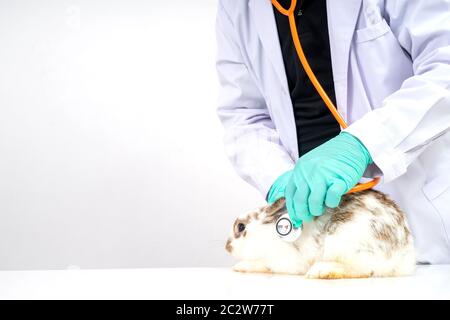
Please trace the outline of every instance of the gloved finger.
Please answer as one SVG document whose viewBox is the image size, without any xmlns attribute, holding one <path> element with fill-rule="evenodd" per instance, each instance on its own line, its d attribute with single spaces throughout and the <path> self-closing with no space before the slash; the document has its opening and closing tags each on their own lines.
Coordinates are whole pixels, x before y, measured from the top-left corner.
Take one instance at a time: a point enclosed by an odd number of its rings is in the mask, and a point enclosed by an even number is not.
<svg viewBox="0 0 450 320">
<path fill-rule="evenodd" d="M 327 187 L 326 183 L 322 178 L 318 179 L 316 178 L 311 186 L 311 191 L 308 200 L 309 207 L 309 211 L 312 216 L 319 216 L 323 214 L 324 210 L 324 204 L 327 193 Z"/>
<path fill-rule="evenodd" d="M 270 189 L 266 198 L 267 198 L 267 203 L 270 205 L 274 203 L 275 201 L 274 197 L 275 199 L 276 190 L 275 192 L 273 185 L 271 189 Z"/>
<path fill-rule="evenodd" d="M 345 182 L 339 179 L 336 179 L 328 189 L 326 196 L 325 201 L 326 206 L 330 208 L 336 208 L 339 204 L 343 195 L 345 194 L 347 190 L 347 186 Z"/>
<path fill-rule="evenodd" d="M 296 216 L 294 205 L 294 197 L 296 189 L 295 183 L 294 182 L 291 178 L 286 187 L 285 193 L 286 207 L 290 218 L 294 225 L 294 226 L 299 224 L 301 222 Z"/>
<path fill-rule="evenodd" d="M 285 196 L 283 190 L 276 190 L 272 192 L 271 192 L 269 196 L 267 201 L 269 205 L 273 204 L 275 202 L 279 199 Z"/>
<path fill-rule="evenodd" d="M 296 188 L 297 186 L 296 191 L 294 195 L 295 213 L 297 218 L 303 221 L 306 221 L 310 215 L 309 205 L 308 203 L 308 199 L 310 195 L 310 189 L 308 183 L 303 179 L 295 179 Z"/>
<path fill-rule="evenodd" d="M 276 201 L 284 196 L 286 186 L 292 176 L 292 171 L 288 171 L 278 177 L 271 187 L 268 193 L 267 198 L 267 203 L 272 204 Z"/>
<path fill-rule="evenodd" d="M 314 220 L 314 216 L 310 214 L 309 214 L 305 216 L 304 216 L 302 221 L 308 223 L 308 222 L 312 222 Z"/>
<path fill-rule="evenodd" d="M 296 218 L 294 220 L 292 219 L 291 218 L 294 228 L 298 228 L 297 229 L 301 227 L 303 223 L 303 221 Z M 295 204 L 295 201 L 293 201 L 293 206 L 294 212 L 297 212 Z"/>
</svg>

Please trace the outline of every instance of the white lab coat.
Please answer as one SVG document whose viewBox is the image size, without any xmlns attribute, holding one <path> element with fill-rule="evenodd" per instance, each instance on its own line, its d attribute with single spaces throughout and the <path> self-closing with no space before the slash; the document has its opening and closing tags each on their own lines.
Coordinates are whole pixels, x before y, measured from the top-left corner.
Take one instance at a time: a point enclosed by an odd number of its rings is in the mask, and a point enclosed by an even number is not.
<svg viewBox="0 0 450 320">
<path fill-rule="evenodd" d="M 448 0 L 327 0 L 327 7 L 334 82 L 338 109 L 350 125 L 347 131 L 360 139 L 369 151 L 375 163 L 366 172 L 366 176 L 382 175 L 382 183 L 378 188 L 392 196 L 407 214 L 415 239 L 419 263 L 450 263 L 450 4 Z M 276 178 L 282 173 L 293 168 L 298 155 L 296 128 L 271 0 L 219 0 L 216 29 L 218 42 L 217 67 L 220 83 L 218 114 L 224 126 L 226 151 L 238 173 L 265 196 Z"/>
</svg>

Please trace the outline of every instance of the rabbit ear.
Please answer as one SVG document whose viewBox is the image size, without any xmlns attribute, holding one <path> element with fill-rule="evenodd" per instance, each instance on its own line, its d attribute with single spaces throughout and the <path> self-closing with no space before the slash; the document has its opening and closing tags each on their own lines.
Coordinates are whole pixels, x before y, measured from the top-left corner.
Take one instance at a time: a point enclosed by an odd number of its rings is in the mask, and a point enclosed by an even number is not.
<svg viewBox="0 0 450 320">
<path fill-rule="evenodd" d="M 272 204 L 266 207 L 264 211 L 268 217 L 272 217 L 279 214 L 283 210 L 285 209 L 285 198 L 280 198 L 277 200 Z"/>
</svg>

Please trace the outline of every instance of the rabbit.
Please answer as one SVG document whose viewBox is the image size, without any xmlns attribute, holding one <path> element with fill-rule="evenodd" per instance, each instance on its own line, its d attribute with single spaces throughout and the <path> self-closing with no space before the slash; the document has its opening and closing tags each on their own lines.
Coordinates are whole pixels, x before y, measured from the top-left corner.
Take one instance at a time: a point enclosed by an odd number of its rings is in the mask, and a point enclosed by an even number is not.
<svg viewBox="0 0 450 320">
<path fill-rule="evenodd" d="M 335 209 L 327 208 L 323 215 L 310 222 L 304 223 L 300 237 L 293 242 L 287 242 L 280 238 L 275 229 L 276 222 L 282 215 L 287 213 L 284 197 L 279 199 L 271 205 L 259 208 L 240 217 L 235 221 L 225 247 L 228 252 L 239 261 L 234 267 L 234 271 L 242 272 L 269 273 L 301 275 L 311 279 L 334 279 L 405 276 L 413 274 L 416 266 L 414 243 L 405 215 L 392 199 L 383 193 L 373 190 L 367 190 L 358 193 L 348 194 L 343 197 L 339 206 Z"/>
</svg>

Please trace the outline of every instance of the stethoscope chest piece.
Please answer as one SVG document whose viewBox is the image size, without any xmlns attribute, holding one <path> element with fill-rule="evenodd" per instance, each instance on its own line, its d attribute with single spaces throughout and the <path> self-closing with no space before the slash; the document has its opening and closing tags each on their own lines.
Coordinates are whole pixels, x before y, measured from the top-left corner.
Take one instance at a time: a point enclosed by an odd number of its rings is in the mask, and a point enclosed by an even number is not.
<svg viewBox="0 0 450 320">
<path fill-rule="evenodd" d="M 293 242 L 297 240 L 300 236 L 302 232 L 302 227 L 298 228 L 295 228 L 289 216 L 290 215 L 286 213 L 279 218 L 276 223 L 276 231 L 279 237 L 283 239 L 284 241 L 289 242 Z"/>
</svg>

